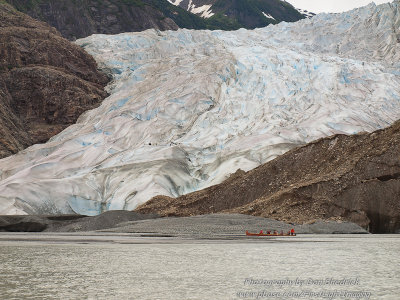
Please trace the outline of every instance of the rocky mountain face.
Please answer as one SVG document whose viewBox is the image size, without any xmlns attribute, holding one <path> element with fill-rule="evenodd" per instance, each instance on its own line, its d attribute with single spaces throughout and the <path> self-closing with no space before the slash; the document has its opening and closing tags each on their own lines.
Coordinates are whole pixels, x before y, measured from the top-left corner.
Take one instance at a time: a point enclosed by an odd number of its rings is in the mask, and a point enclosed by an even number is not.
<svg viewBox="0 0 400 300">
<path fill-rule="evenodd" d="M 26 13 L 35 18 L 46 22 L 60 31 L 64 37 L 74 40 L 74 39 L 88 36 L 95 33 L 114 34 L 122 32 L 141 31 L 151 28 L 155 28 L 161 30 L 175 30 L 179 27 L 172 19 L 165 16 L 162 12 L 140 0 L 107 0 L 103 1 L 91 0 L 85 0 L 76 2 L 68 0 L 49 0 L 43 1 L 19 0 L 8 0 L 9 3 L 19 10 Z"/>
<path fill-rule="evenodd" d="M 46 22 L 61 32 L 63 36 L 71 40 L 89 36 L 93 34 L 115 34 L 125 32 L 135 32 L 153 28 L 160 30 L 177 30 L 178 28 L 201 29 L 236 29 L 240 26 L 228 18 L 224 17 L 209 21 L 203 19 L 179 7 L 172 5 L 166 0 L 84 0 L 76 2 L 68 0 L 44 0 L 40 1 L 28 0 L 6 0 L 20 11 L 26 13 L 35 18 Z"/>
<path fill-rule="evenodd" d="M 165 216 L 188 216 L 221 212 L 230 213 L 239 213 L 272 218 L 283 221 L 300 223 L 311 222 L 316 219 L 344 220 L 354 222 L 374 233 L 394 233 L 400 231 L 400 121 L 388 128 L 371 133 L 364 133 L 351 136 L 343 135 L 336 135 L 316 141 L 288 152 L 272 161 L 248 172 L 239 170 L 222 183 L 197 192 L 192 193 L 176 198 L 157 196 L 135 210 L 141 213 L 155 213 Z"/>
<path fill-rule="evenodd" d="M 53 28 L 17 11 L 9 5 L 0 0 L 0 158 L 13 154 L 33 144 L 42 143 L 76 121 L 80 114 L 87 110 L 98 106 L 107 94 L 103 89 L 108 80 L 106 76 L 98 71 L 94 59 L 78 46 L 71 43 L 65 39 Z"/>
<path fill-rule="evenodd" d="M 43 0 L 39 1 L 29 0 L 6 0 L 21 11 L 37 19 L 44 21 L 58 29 L 64 37 L 73 40 L 95 34 L 115 34 L 125 32 L 135 32 L 153 28 L 160 30 L 175 30 L 179 28 L 196 29 L 216 29 L 229 30 L 241 28 L 252 28 L 265 26 L 283 21 L 293 22 L 306 17 L 287 2 L 276 0 L 194 0 L 175 1 L 159 0 L 83 0 L 78 2 L 67 0 Z M 207 13 L 203 8 L 212 6 L 213 13 Z"/>
<path fill-rule="evenodd" d="M 292 5 L 285 1 L 277 0 L 168 0 L 171 4 L 178 5 L 186 10 L 205 18 L 216 18 L 224 16 L 236 21 L 241 27 L 250 28 L 264 27 L 270 24 L 276 24 L 282 21 L 291 22 L 297 21 L 306 17 L 310 17 L 312 15 L 303 13 L 293 7 Z"/>
</svg>

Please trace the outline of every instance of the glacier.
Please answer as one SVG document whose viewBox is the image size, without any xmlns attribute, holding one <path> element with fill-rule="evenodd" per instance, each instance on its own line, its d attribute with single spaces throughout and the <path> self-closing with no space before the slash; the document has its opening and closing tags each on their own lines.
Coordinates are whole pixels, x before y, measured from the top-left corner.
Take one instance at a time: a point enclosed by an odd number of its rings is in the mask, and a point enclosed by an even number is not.
<svg viewBox="0 0 400 300">
<path fill-rule="evenodd" d="M 238 169 L 250 170 L 297 146 L 332 134 L 354 134 L 364 131 L 370 132 L 388 126 L 400 117 L 400 0 L 377 6 L 373 4 L 341 14 L 322 14 L 294 23 L 283 23 L 253 30 L 241 29 L 233 32 L 183 30 L 162 32 L 155 30 L 114 35 L 93 35 L 76 42 L 94 57 L 100 68 L 112 76 L 112 81 L 107 87 L 110 96 L 97 108 L 83 114 L 77 122 L 44 144 L 35 145 L 13 156 L 0 160 L 0 214 L 47 214 L 74 213 L 93 215 L 109 210 L 131 210 L 157 195 L 178 196 L 221 182 Z"/>
</svg>

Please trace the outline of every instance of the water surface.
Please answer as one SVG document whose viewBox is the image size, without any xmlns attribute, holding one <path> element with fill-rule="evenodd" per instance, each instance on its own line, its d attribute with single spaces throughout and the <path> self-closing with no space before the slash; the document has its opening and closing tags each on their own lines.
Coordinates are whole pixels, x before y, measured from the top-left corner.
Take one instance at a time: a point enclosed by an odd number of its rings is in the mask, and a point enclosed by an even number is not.
<svg viewBox="0 0 400 300">
<path fill-rule="evenodd" d="M 400 235 L 306 235 L 293 238 L 281 238 L 265 242 L 221 241 L 193 241 L 168 239 L 152 240 L 149 244 L 145 238 L 135 239 L 125 236 L 119 240 L 114 240 L 108 236 L 91 240 L 84 236 L 76 236 L 71 240 L 54 240 L 50 237 L 29 240 L 33 235 L 8 235 L 0 235 L 0 299 L 161 299 L 165 300 L 196 299 L 328 299 L 327 292 L 359 292 L 346 299 L 367 299 L 367 292 L 370 299 L 400 299 Z M 285 292 L 295 293 L 304 292 L 302 297 L 272 297 L 273 292 L 281 296 Z M 348 280 L 347 285 L 325 284 L 327 279 Z M 313 293 L 325 291 L 324 298 Z M 343 299 L 337 296 L 330 299 Z"/>
</svg>

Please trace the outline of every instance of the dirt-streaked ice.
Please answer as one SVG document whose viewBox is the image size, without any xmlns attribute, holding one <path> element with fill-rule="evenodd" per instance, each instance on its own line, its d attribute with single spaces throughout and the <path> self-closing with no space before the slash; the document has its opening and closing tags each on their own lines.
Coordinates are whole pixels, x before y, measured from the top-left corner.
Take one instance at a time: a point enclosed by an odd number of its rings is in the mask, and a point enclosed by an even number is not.
<svg viewBox="0 0 400 300">
<path fill-rule="evenodd" d="M 400 2 L 396 1 L 390 4 L 372 5 L 341 14 L 323 14 L 295 23 L 285 23 L 251 31 L 242 29 L 234 32 L 181 30 L 162 32 L 151 30 L 139 33 L 128 33 L 111 36 L 95 35 L 76 42 L 95 57 L 101 67 L 114 77 L 108 88 L 110 95 L 100 107 L 82 115 L 78 122 L 44 144 L 33 146 L 13 156 L 0 161 L 0 214 L 41 213 L 79 213 L 93 215 L 111 209 L 132 209 L 156 195 L 178 196 L 220 182 L 239 168 L 249 170 L 298 145 L 336 133 L 353 134 L 362 131 L 372 131 L 387 126 L 400 117 Z"/>
</svg>

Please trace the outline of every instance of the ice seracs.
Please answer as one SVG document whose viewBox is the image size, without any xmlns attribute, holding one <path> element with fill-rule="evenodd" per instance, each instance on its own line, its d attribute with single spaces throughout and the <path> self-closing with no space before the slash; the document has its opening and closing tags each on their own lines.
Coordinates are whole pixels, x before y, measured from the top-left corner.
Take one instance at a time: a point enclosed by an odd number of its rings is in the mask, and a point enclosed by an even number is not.
<svg viewBox="0 0 400 300">
<path fill-rule="evenodd" d="M 139 33 L 126 33 L 112 36 L 94 35 L 76 42 L 95 57 L 102 69 L 112 74 L 113 80 L 108 87 L 110 95 L 100 107 L 82 115 L 76 124 L 68 128 L 45 144 L 35 145 L 14 156 L 0 160 L 0 214 L 35 213 L 45 214 L 73 212 L 94 215 L 106 210 L 131 209 L 157 195 L 178 196 L 220 182 L 239 168 L 249 170 L 296 146 L 319 138 L 337 133 L 353 134 L 362 131 L 370 131 L 387 126 L 400 117 L 399 28 L 400 21 L 399 0 L 389 4 L 373 5 L 341 14 L 323 14 L 295 23 L 286 23 L 255 30 L 240 30 L 232 32 L 183 30 L 162 32 L 151 30 Z"/>
</svg>

